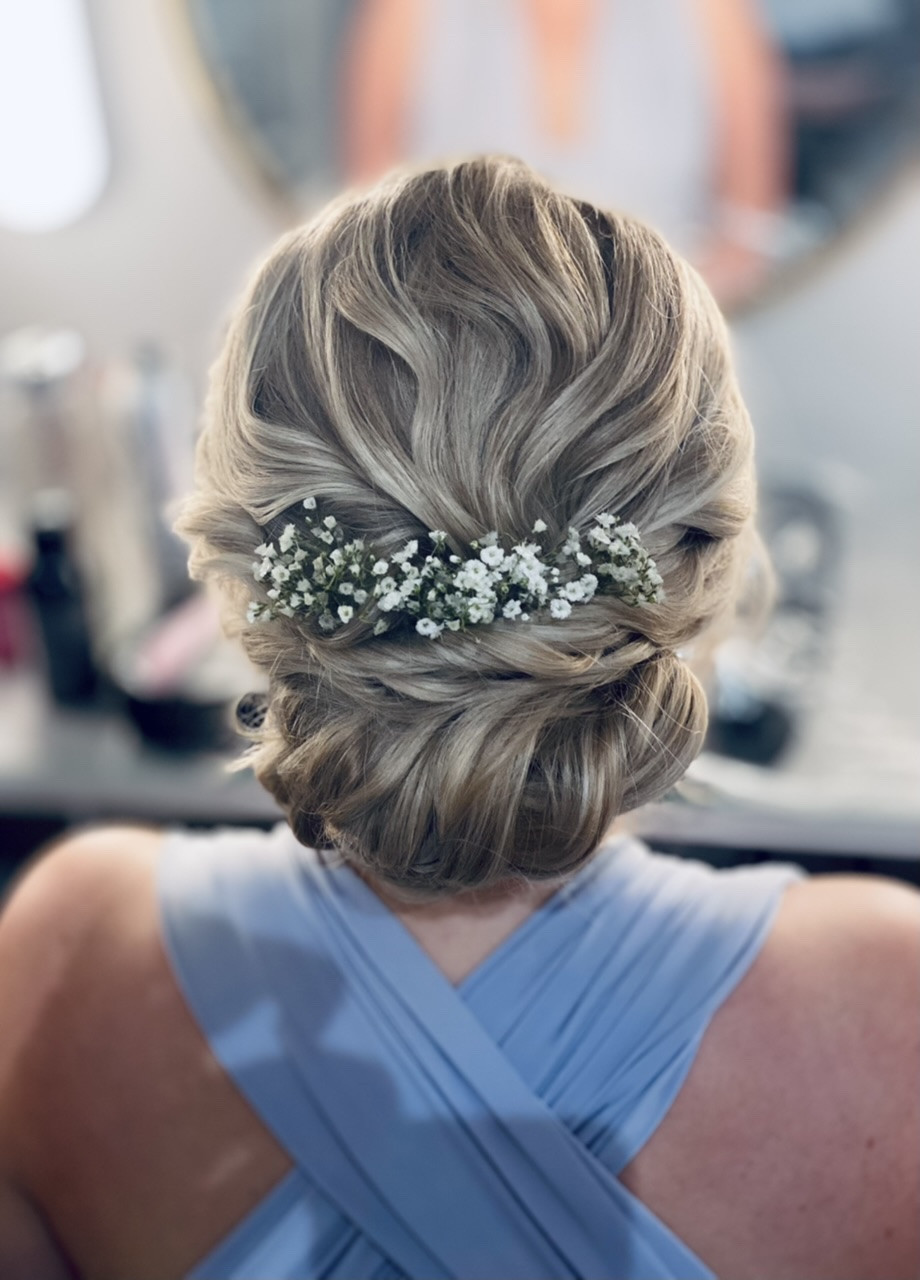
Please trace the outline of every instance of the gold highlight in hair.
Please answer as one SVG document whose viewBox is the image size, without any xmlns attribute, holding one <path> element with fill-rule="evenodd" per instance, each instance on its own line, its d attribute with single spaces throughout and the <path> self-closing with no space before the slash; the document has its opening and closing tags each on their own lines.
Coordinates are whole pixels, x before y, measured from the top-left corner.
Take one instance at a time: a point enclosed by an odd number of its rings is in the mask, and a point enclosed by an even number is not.
<svg viewBox="0 0 920 1280">
<path fill-rule="evenodd" d="M 333 843 L 353 862 L 405 890 L 439 894 L 512 877 L 543 878 L 569 874 L 591 855 L 616 815 L 659 797 L 680 778 L 702 745 L 707 715 L 703 691 L 676 651 L 723 616 L 735 597 L 753 507 L 752 434 L 731 368 L 723 322 L 704 285 L 651 228 L 558 194 L 520 162 L 485 157 L 392 178 L 368 193 L 339 200 L 314 222 L 284 238 L 257 273 L 235 313 L 213 377 L 198 454 L 197 486 L 176 526 L 191 545 L 191 573 L 221 584 L 229 625 L 270 680 L 268 709 L 247 758 L 305 844 Z M 411 631 L 373 637 L 347 627 L 321 638 L 284 616 L 269 627 L 246 623 L 254 545 L 297 521 L 310 494 L 353 535 L 389 554 L 434 528 L 464 547 L 494 529 L 510 542 L 524 540 L 539 518 L 583 530 L 600 510 L 637 524 L 664 581 L 664 600 L 649 608 L 600 593 L 563 620 L 503 621 L 445 636 L 437 645 Z"/>
</svg>

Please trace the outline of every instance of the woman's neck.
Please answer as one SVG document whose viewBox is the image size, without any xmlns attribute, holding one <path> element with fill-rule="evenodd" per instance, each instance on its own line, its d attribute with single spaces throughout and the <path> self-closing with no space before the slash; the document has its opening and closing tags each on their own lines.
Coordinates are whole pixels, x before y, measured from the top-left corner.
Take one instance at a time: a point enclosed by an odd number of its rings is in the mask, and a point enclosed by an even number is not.
<svg viewBox="0 0 920 1280">
<path fill-rule="evenodd" d="M 558 890 L 562 882 L 558 880 L 533 882 L 507 881 L 483 890 L 474 890 L 439 898 L 409 902 L 376 878 L 362 871 L 361 876 L 413 937 L 452 984 L 459 984 L 531 915 Z"/>
<path fill-rule="evenodd" d="M 356 871 L 414 938 L 451 983 L 458 985 L 538 909 L 565 884 L 567 877 L 536 881 L 510 878 L 484 889 L 475 889 L 428 899 L 409 900 L 378 877 L 356 867 Z M 617 817 L 604 834 L 598 848 L 615 836 L 629 834 L 632 828 L 632 816 L 627 814 Z"/>
</svg>

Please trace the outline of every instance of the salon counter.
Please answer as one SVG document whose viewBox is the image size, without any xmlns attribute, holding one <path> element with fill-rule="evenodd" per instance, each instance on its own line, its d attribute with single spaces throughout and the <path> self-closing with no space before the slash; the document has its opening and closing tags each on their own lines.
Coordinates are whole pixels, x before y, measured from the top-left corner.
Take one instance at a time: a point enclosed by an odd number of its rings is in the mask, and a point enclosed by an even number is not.
<svg viewBox="0 0 920 1280">
<path fill-rule="evenodd" d="M 893 738 L 891 725 L 879 724 L 875 741 L 868 737 L 865 718 L 850 726 L 824 709 L 778 767 L 760 768 L 705 752 L 675 795 L 632 816 L 632 825 L 649 840 L 669 846 L 704 847 L 779 855 L 806 854 L 885 859 L 917 859 L 920 854 L 920 789 L 916 742 Z M 280 818 L 278 808 L 249 772 L 227 773 L 225 757 L 214 755 L 175 755 L 146 747 L 130 723 L 111 712 L 61 711 L 49 705 L 36 674 L 0 680 L 0 819 L 55 819 L 65 824 L 129 819 L 156 824 L 268 824 Z"/>
</svg>

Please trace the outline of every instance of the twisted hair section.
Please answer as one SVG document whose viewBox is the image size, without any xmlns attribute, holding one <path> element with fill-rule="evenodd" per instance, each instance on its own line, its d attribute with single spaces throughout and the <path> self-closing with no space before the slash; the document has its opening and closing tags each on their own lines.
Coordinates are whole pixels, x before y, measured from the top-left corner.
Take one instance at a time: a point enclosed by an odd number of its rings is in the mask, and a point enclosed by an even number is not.
<svg viewBox="0 0 920 1280">
<path fill-rule="evenodd" d="M 681 776 L 702 745 L 707 713 L 702 689 L 676 652 L 730 610 L 750 545 L 753 490 L 751 429 L 733 377 L 722 320 L 699 278 L 643 223 L 560 196 L 517 161 L 481 158 L 397 177 L 364 195 L 344 199 L 281 241 L 257 273 L 235 313 L 213 375 L 199 447 L 196 486 L 176 526 L 189 542 L 192 575 L 221 584 L 227 624 L 270 679 L 268 710 L 247 757 L 305 845 L 332 842 L 351 860 L 406 891 L 449 893 L 513 876 L 540 878 L 570 873 L 596 849 L 613 817 L 662 795 Z M 352 534 L 389 555 L 409 539 L 440 528 L 458 553 L 491 530 L 522 541 L 542 518 L 548 548 L 604 510 L 636 524 L 665 581 L 661 603 L 637 606 L 600 595 L 562 620 L 536 616 L 527 624 L 503 622 L 430 640 L 410 632 L 374 637 L 349 628 L 321 638 L 292 618 L 251 626 L 245 622 L 255 544 L 299 518 L 304 495 L 313 495 Z"/>
</svg>

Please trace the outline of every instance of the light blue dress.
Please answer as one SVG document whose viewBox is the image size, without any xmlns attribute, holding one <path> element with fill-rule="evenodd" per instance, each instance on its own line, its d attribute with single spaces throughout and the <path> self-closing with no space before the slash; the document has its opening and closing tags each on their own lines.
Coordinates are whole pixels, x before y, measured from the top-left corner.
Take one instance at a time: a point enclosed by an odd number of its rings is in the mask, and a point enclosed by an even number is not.
<svg viewBox="0 0 920 1280">
<path fill-rule="evenodd" d="M 708 1023 L 760 952 L 784 888 L 801 872 L 778 865 L 722 871 L 654 853 L 630 837 L 613 840 L 456 988 L 363 881 L 344 865 L 328 865 L 280 825 L 271 832 L 223 830 L 210 835 L 169 832 L 160 865 L 159 892 L 165 942 L 181 988 L 217 1058 L 295 1163 L 295 1168 L 190 1274 L 198 1280 L 457 1278 L 461 1280 L 697 1280 L 713 1273 L 616 1178 L 659 1125 L 684 1082 Z"/>
</svg>

